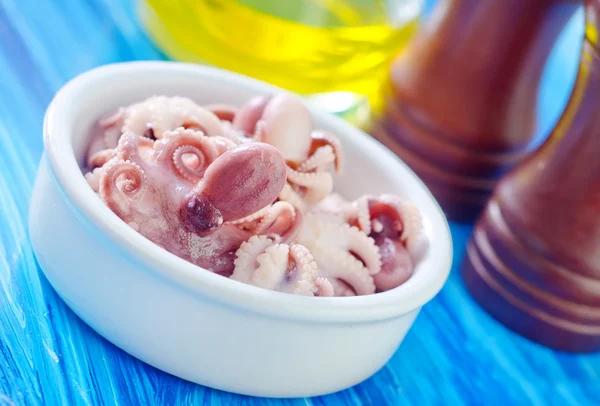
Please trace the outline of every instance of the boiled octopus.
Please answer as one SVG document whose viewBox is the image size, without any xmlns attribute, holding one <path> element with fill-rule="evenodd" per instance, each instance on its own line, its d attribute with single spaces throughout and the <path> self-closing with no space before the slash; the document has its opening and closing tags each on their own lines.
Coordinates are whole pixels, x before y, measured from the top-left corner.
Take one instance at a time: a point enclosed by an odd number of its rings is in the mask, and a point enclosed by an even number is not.
<svg viewBox="0 0 600 406">
<path fill-rule="evenodd" d="M 343 150 L 341 142 L 331 133 L 313 128 L 309 111 L 300 98 L 290 95 L 253 97 L 240 107 L 216 103 L 203 106 L 186 97 L 154 96 L 129 106 L 124 106 L 101 117 L 93 127 L 84 172 L 90 187 L 114 214 L 136 231 L 162 248 L 202 268 L 239 282 L 285 293 L 312 296 L 350 296 L 371 294 L 391 289 L 407 281 L 428 247 L 418 207 L 394 195 L 363 196 L 354 201 L 347 201 L 333 191 L 334 177 L 343 171 Z"/>
</svg>

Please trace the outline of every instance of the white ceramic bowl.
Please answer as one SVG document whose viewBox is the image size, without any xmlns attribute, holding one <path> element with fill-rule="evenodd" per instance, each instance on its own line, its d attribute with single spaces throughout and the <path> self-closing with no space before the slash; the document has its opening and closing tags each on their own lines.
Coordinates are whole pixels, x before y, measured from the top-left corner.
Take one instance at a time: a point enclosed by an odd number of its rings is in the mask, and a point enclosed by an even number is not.
<svg viewBox="0 0 600 406">
<path fill-rule="evenodd" d="M 399 346 L 423 305 L 433 298 L 445 283 L 451 266 L 452 248 L 448 225 L 437 203 L 420 180 L 394 155 L 373 139 L 336 117 L 311 109 L 315 126 L 329 130 L 341 138 L 347 156 L 345 174 L 336 180 L 336 189 L 350 199 L 365 193 L 394 193 L 409 199 L 421 209 L 430 243 L 429 251 L 409 281 L 397 288 L 380 294 L 345 298 L 319 298 L 298 296 L 265 290 L 233 281 L 195 266 L 158 247 L 130 228 L 108 209 L 89 187 L 80 170 L 90 126 L 103 112 L 159 94 L 188 96 L 200 103 L 225 102 L 239 105 L 255 94 L 277 94 L 283 90 L 243 76 L 217 69 L 171 62 L 133 62 L 100 67 L 79 76 L 68 83 L 58 92 L 47 111 L 44 127 L 45 151 L 40 164 L 30 208 L 29 227 L 31 242 L 40 265 L 48 280 L 72 310 L 101 335 L 130 354 L 166 372 L 209 387 L 249 395 L 272 397 L 303 397 L 331 393 L 357 384 L 372 375 L 386 363 Z"/>
</svg>

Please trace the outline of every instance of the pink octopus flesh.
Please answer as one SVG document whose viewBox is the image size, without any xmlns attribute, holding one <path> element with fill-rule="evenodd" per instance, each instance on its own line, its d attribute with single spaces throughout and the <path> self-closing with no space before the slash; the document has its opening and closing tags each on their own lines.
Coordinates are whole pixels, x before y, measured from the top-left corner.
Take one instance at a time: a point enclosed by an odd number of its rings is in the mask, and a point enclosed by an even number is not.
<svg viewBox="0 0 600 406">
<path fill-rule="evenodd" d="M 343 172 L 343 150 L 341 142 L 333 134 L 313 128 L 309 111 L 298 96 L 255 96 L 239 107 L 218 103 L 202 106 L 188 98 L 156 96 L 104 115 L 94 125 L 86 159 L 85 175 L 91 188 L 118 217 L 139 233 L 164 249 L 196 265 L 236 281 L 286 293 L 314 296 L 349 296 L 371 294 L 391 289 L 404 283 L 411 275 L 427 246 L 418 209 L 411 203 L 392 195 L 364 196 L 350 203 L 333 192 L 334 176 Z"/>
</svg>

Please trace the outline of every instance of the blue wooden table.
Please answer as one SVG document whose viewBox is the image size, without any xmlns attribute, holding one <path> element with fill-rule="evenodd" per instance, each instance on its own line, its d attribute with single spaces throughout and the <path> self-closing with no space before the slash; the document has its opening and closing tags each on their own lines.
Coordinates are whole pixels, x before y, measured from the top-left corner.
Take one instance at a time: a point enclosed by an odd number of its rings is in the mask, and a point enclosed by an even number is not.
<svg viewBox="0 0 600 406">
<path fill-rule="evenodd" d="M 131 1 L 106 0 L 0 0 L 0 405 L 111 404 L 133 405 L 148 404 L 323 404 L 502 405 L 600 405 L 600 355 L 573 355 L 555 352 L 532 343 L 510 332 L 483 312 L 467 293 L 460 278 L 459 269 L 471 227 L 451 224 L 455 247 L 455 262 L 449 281 L 438 296 L 426 306 L 398 351 L 382 370 L 360 385 L 336 394 L 313 399 L 267 400 L 238 396 L 189 383 L 150 367 L 126 354 L 100 337 L 76 317 L 56 295 L 37 267 L 26 233 L 28 204 L 35 172 L 42 148 L 42 122 L 44 111 L 55 92 L 70 78 L 93 67 L 110 62 L 166 58 L 149 42 L 138 24 Z M 580 12 L 557 45 L 544 76 L 544 85 L 540 95 L 540 123 L 538 140 L 542 140 L 563 107 L 572 83 L 582 31 Z"/>
</svg>

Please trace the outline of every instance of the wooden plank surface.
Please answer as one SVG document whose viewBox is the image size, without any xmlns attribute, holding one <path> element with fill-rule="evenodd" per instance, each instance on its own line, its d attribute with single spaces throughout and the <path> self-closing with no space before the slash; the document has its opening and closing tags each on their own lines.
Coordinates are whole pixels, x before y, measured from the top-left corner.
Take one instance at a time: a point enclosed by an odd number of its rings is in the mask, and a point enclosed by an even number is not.
<svg viewBox="0 0 600 406">
<path fill-rule="evenodd" d="M 600 355 L 573 355 L 556 352 L 530 342 L 508 331 L 482 311 L 466 292 L 459 275 L 459 267 L 471 227 L 452 224 L 455 253 L 455 263 L 449 281 L 440 294 L 425 307 L 404 342 L 388 364 L 372 378 L 346 391 L 319 398 L 285 400 L 252 398 L 230 394 L 186 382 L 148 366 L 126 354 L 96 334 L 75 316 L 57 296 L 39 271 L 26 234 L 27 214 L 32 184 L 42 148 L 42 121 L 45 110 L 54 93 L 68 80 L 78 74 L 101 64 L 131 60 L 166 59 L 146 38 L 137 21 L 132 0 L 0 0 L 0 405 L 79 404 L 107 405 L 178 404 L 218 405 L 256 404 L 279 405 L 367 404 L 452 405 L 600 405 Z M 540 141 L 559 115 L 572 80 L 581 33 L 579 14 L 553 53 L 540 96 Z"/>
</svg>

